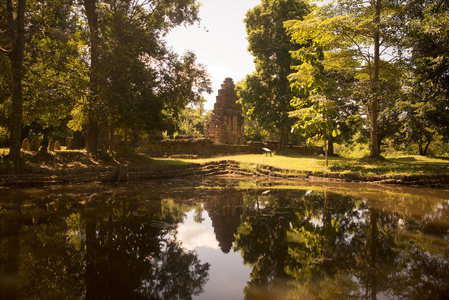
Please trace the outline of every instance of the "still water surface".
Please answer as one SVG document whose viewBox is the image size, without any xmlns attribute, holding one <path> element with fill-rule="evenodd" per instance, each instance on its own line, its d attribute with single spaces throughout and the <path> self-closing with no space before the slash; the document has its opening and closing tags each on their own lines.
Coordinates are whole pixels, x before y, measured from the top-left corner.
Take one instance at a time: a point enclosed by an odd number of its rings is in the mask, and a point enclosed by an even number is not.
<svg viewBox="0 0 449 300">
<path fill-rule="evenodd" d="M 55 186 L 50 189 L 15 189 L 0 191 L 0 299 L 449 299 L 449 191 L 355 184 L 323 184 L 317 185 L 270 181 L 264 182 L 216 177 L 207 179 L 170 180 L 120 186 L 98 185 Z"/>
</svg>

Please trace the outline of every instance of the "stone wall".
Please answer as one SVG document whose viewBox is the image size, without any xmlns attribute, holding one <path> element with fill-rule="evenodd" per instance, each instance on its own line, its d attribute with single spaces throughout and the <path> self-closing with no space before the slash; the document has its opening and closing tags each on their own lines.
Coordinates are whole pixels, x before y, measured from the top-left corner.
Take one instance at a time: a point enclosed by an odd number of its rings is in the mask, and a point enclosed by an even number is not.
<svg viewBox="0 0 449 300">
<path fill-rule="evenodd" d="M 184 156 L 201 157 L 224 156 L 238 154 L 262 154 L 266 152 L 262 148 L 267 148 L 271 150 L 275 150 L 279 147 L 277 142 L 248 142 L 244 145 L 237 145 L 217 144 L 213 143 L 211 139 L 179 139 L 175 140 L 157 140 L 149 141 L 148 147 L 146 149 L 146 154 L 153 157 L 180 157 Z M 305 147 L 293 145 L 287 145 L 286 148 L 294 151 L 302 155 L 319 155 L 323 153 L 322 149 L 318 147 Z"/>
</svg>

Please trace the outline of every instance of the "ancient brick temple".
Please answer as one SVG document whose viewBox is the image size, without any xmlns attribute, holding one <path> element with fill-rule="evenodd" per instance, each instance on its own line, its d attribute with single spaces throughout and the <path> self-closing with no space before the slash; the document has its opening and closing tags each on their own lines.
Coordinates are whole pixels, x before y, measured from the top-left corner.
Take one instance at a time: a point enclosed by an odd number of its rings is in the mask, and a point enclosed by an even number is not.
<svg viewBox="0 0 449 300">
<path fill-rule="evenodd" d="M 235 87 L 232 78 L 227 77 L 221 86 L 222 87 L 218 92 L 214 106 L 214 109 L 209 120 L 206 121 L 204 128 L 204 134 L 206 138 L 210 138 L 215 144 L 243 145 L 244 125 L 244 119 L 242 115 L 242 106 L 236 102 L 238 99 L 235 91 Z"/>
</svg>

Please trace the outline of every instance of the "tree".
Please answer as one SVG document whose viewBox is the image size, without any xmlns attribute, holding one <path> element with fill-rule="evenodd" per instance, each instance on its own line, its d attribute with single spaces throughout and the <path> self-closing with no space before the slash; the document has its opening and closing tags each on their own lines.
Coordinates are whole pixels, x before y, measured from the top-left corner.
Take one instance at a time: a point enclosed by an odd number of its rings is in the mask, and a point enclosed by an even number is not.
<svg viewBox="0 0 449 300">
<path fill-rule="evenodd" d="M 99 34 L 98 23 L 97 0 L 84 0 L 84 7 L 89 29 L 89 41 L 90 65 L 89 76 L 90 80 L 89 87 L 89 93 L 87 99 L 88 122 L 87 127 L 86 150 L 89 152 L 94 153 L 98 150 L 98 122 L 96 112 L 98 110 L 99 100 L 99 90 L 98 83 L 100 76 L 99 69 L 100 65 L 99 48 Z"/>
<path fill-rule="evenodd" d="M 204 122 L 208 119 L 210 115 L 210 111 L 206 111 L 202 103 L 197 107 L 193 107 L 189 106 L 184 109 L 180 116 L 177 127 L 178 127 L 177 134 L 184 135 L 191 135 L 197 137 L 204 135 Z"/>
<path fill-rule="evenodd" d="M 66 127 L 71 111 L 77 102 L 86 97 L 87 83 L 87 63 L 82 59 L 86 54 L 83 49 L 84 45 L 79 31 L 78 33 L 79 16 L 74 10 L 70 0 L 60 0 L 49 2 L 30 2 L 29 24 L 33 24 L 28 31 L 24 59 L 24 69 L 23 76 L 24 86 L 23 117 L 25 127 L 34 124 L 41 128 L 44 137 L 41 151 L 46 153 L 49 135 L 53 134 L 56 129 Z M 24 136 L 28 133 L 24 130 Z"/>
<path fill-rule="evenodd" d="M 11 81 L 11 101 L 10 124 L 10 134 L 9 157 L 15 164 L 19 163 L 20 159 L 21 140 L 22 120 L 22 67 L 25 42 L 25 20 L 26 0 L 17 0 L 15 8 L 12 0 L 6 0 L 6 11 L 3 6 L 3 12 L 6 13 L 6 17 L 8 26 L 5 30 L 9 36 L 8 44 L 5 48 L 0 47 L 1 52 L 6 53 L 8 56 L 10 61 Z"/>
<path fill-rule="evenodd" d="M 330 96 L 337 90 L 338 80 L 332 80 L 336 77 L 325 71 L 325 67 L 323 62 L 325 58 L 322 47 L 315 41 L 312 46 L 313 52 L 304 51 L 304 49 L 292 52 L 292 56 L 304 61 L 303 65 L 297 66 L 298 72 L 290 75 L 289 78 L 292 82 L 292 89 L 299 91 L 300 97 L 296 97 L 292 99 L 292 105 L 297 109 L 289 114 L 290 116 L 297 117 L 297 121 L 292 127 L 292 131 L 296 130 L 307 135 L 309 137 L 308 141 L 320 140 L 324 140 L 325 156 L 325 165 L 328 166 L 328 145 L 327 140 L 330 136 L 335 137 L 341 134 L 339 121 L 338 123 L 338 105 L 346 100 L 336 96 L 333 102 Z M 338 87 L 341 91 L 342 86 Z"/>
<path fill-rule="evenodd" d="M 279 137 L 279 149 L 284 148 L 289 130 L 292 124 L 288 114 L 292 109 L 289 102 L 292 96 L 287 77 L 292 71 L 293 60 L 288 52 L 298 47 L 297 43 L 291 41 L 286 34 L 283 22 L 289 20 L 301 20 L 309 11 L 309 7 L 304 1 L 296 0 L 283 0 L 279 1 L 269 0 L 263 0 L 261 4 L 248 11 L 245 20 L 250 52 L 255 58 L 256 71 L 252 75 L 248 75 L 239 93 L 243 103 L 252 107 L 252 117 L 259 120 L 260 125 L 271 130 L 277 129 Z"/>
<path fill-rule="evenodd" d="M 180 117 L 187 105 L 201 105 L 204 100 L 201 95 L 205 92 L 212 93 L 211 82 L 205 66 L 196 62 L 196 55 L 192 52 L 186 52 L 180 59 L 176 54 L 171 54 L 164 67 L 159 68 L 159 79 L 157 83 L 159 90 L 157 94 L 158 99 L 163 105 L 162 113 L 163 117 L 162 128 L 157 128 L 166 130 L 171 136 L 178 130 Z"/>
<path fill-rule="evenodd" d="M 198 20 L 198 6 L 195 0 L 167 0 L 127 2 L 112 0 L 106 0 L 96 9 L 95 1 L 85 0 L 85 6 L 91 37 L 91 47 L 98 47 L 99 54 L 91 50 L 91 82 L 90 95 L 86 109 L 90 120 L 88 128 L 88 143 L 92 143 L 92 147 L 88 146 L 88 151 L 94 152 L 98 147 L 98 123 L 102 126 L 117 126 L 123 129 L 134 128 L 149 130 L 160 130 L 163 125 L 168 126 L 172 115 L 176 118 L 176 114 L 188 103 L 198 102 L 201 92 L 210 91 L 210 82 L 203 66 L 196 64 L 194 54 L 188 53 L 181 59 L 166 48 L 163 38 L 173 27 L 183 24 L 192 24 Z M 95 46 L 96 34 L 101 36 Z"/>
<path fill-rule="evenodd" d="M 449 135 L 449 75 L 447 70 L 449 69 L 449 4 L 444 0 L 432 1 L 421 0 L 410 2 L 403 16 L 407 22 L 407 35 L 404 41 L 404 47 L 409 50 L 411 55 L 410 62 L 413 69 L 413 78 L 415 79 L 411 86 L 410 92 L 411 104 L 419 116 L 414 121 L 421 120 L 419 128 L 428 128 L 426 135 L 429 137 L 431 131 L 438 133 L 446 137 Z M 424 135 L 414 135 L 420 140 Z M 414 122 L 415 126 L 419 124 Z"/>
<path fill-rule="evenodd" d="M 358 86 L 365 86 L 363 100 L 360 104 L 364 106 L 370 123 L 370 156 L 377 158 L 380 154 L 378 143 L 378 107 L 382 91 L 380 83 L 381 71 L 381 56 L 390 50 L 389 54 L 395 59 L 395 50 L 401 37 L 400 20 L 396 16 L 400 6 L 393 1 L 372 0 L 368 2 L 358 1 L 336 1 L 316 9 L 302 21 L 288 22 L 288 27 L 293 39 L 298 43 L 306 44 L 311 41 L 319 43 L 323 48 L 325 52 L 329 52 L 337 57 L 356 60 L 362 63 L 357 67 L 358 73 Z"/>
</svg>

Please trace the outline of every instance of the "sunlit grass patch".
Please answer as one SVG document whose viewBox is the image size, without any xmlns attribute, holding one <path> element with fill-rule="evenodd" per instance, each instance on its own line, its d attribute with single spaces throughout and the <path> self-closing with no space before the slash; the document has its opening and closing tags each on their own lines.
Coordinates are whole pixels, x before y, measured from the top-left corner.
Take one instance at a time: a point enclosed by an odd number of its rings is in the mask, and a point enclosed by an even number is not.
<svg viewBox="0 0 449 300">
<path fill-rule="evenodd" d="M 94 166 L 132 165 L 136 166 L 181 165 L 192 163 L 200 164 L 215 161 L 231 160 L 239 163 L 241 168 L 253 172 L 258 168 L 272 167 L 282 169 L 282 173 L 297 172 L 309 172 L 352 174 L 356 176 L 387 175 L 399 174 L 406 175 L 437 174 L 449 174 L 449 157 L 429 157 L 416 155 L 398 156 L 391 156 L 381 159 L 329 157 L 329 167 L 325 168 L 325 158 L 321 156 L 304 156 L 290 152 L 274 153 L 272 157 L 261 154 L 238 155 L 196 159 L 184 159 L 154 158 L 140 153 L 124 153 L 116 152 L 95 156 L 79 150 L 63 150 L 61 151 L 51 152 L 47 155 L 41 155 L 35 152 L 23 151 L 21 165 L 25 165 L 55 168 L 72 168 Z M 0 150 L 2 156 L 1 165 L 6 167 L 13 166 L 5 157 L 9 150 L 4 148 Z"/>
<path fill-rule="evenodd" d="M 415 175 L 424 174 L 449 174 L 449 159 L 445 158 L 433 158 L 422 156 L 412 156 L 390 157 L 375 160 L 369 159 L 346 158 L 340 157 L 329 157 L 329 167 L 325 168 L 324 156 L 293 156 L 273 155 L 272 157 L 261 154 L 253 154 L 249 155 L 241 155 L 202 159 L 184 160 L 190 162 L 204 163 L 212 161 L 231 160 L 239 162 L 246 166 L 250 164 L 267 165 L 282 169 L 288 169 L 296 171 L 335 172 L 346 174 L 351 173 L 360 176 L 382 175 L 405 174 Z"/>
</svg>

